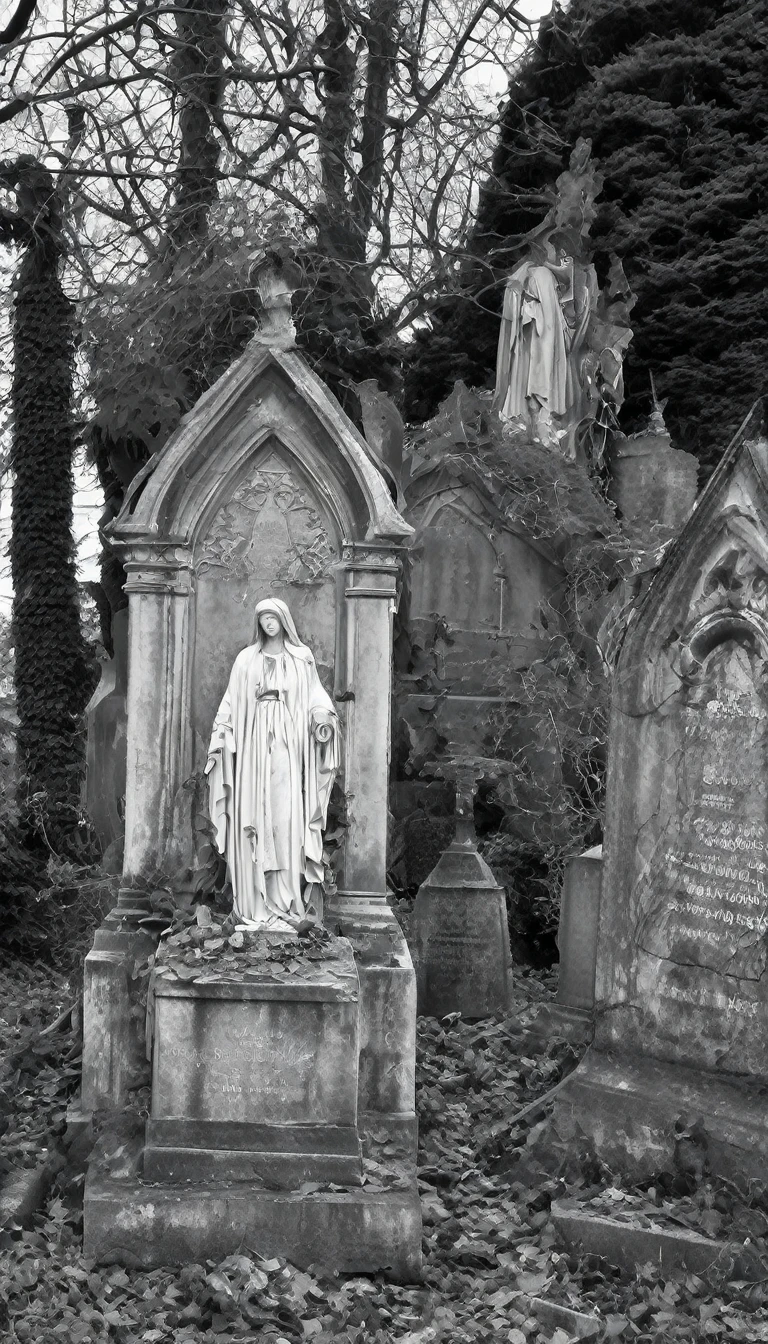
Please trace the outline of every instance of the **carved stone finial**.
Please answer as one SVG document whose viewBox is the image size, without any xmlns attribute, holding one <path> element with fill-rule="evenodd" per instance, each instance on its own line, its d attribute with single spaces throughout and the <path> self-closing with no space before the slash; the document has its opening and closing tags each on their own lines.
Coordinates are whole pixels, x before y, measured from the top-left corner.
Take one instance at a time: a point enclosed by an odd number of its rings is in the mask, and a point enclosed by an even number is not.
<svg viewBox="0 0 768 1344">
<path fill-rule="evenodd" d="M 474 801 L 477 785 L 484 779 L 494 782 L 500 777 L 507 775 L 511 772 L 510 763 L 494 758 L 472 757 L 456 757 L 427 763 L 424 769 L 437 777 L 451 781 L 454 785 L 456 793 L 455 807 L 456 829 L 451 851 L 456 847 L 476 850 L 477 839 L 474 821 Z"/>
<path fill-rule="evenodd" d="M 668 432 L 663 413 L 667 403 L 667 398 L 660 402 L 657 396 L 656 388 L 653 373 L 649 371 L 653 402 L 653 409 L 648 421 L 648 432 L 657 435 L 662 435 L 668 438 Z"/>
<path fill-rule="evenodd" d="M 292 300 L 294 289 L 292 272 L 296 270 L 292 263 L 281 263 L 278 258 L 270 254 L 265 254 L 257 264 L 255 278 L 262 305 L 259 329 L 252 339 L 259 344 L 265 344 L 278 349 L 286 350 L 294 348 L 296 333 L 292 315 Z"/>
</svg>

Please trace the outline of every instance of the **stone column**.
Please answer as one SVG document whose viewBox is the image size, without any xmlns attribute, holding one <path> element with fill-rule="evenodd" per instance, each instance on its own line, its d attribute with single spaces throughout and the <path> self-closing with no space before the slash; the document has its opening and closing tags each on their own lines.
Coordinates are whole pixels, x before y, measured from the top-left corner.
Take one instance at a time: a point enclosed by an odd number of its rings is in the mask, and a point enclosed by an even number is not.
<svg viewBox="0 0 768 1344">
<path fill-rule="evenodd" d="M 156 946 L 156 933 L 139 922 L 150 914 L 149 896 L 136 887 L 137 879 L 148 878 L 160 867 L 171 876 L 184 856 L 177 848 L 179 828 L 173 824 L 177 795 L 189 769 L 189 698 L 187 665 L 188 611 L 192 580 L 188 551 L 177 544 L 123 546 L 127 555 L 129 618 L 126 825 L 123 883 L 116 906 L 97 931 L 85 963 L 84 1026 L 81 1115 L 124 1105 L 128 1089 L 149 1079 L 144 1044 L 143 1014 L 136 1012 L 139 980 L 133 974 Z"/>
<path fill-rule="evenodd" d="M 345 544 L 340 570 L 343 577 L 344 617 L 337 659 L 336 698 L 346 703 L 345 722 L 345 787 L 348 825 L 340 884 L 341 895 L 384 898 L 386 891 L 386 865 L 391 713 L 392 625 L 397 603 L 401 564 L 397 553 L 403 549 L 389 543 L 362 543 Z"/>
<path fill-rule="evenodd" d="M 167 870 L 182 860 L 174 835 L 174 811 L 177 795 L 190 767 L 190 714 L 188 672 L 189 599 L 192 588 L 191 556 L 183 546 L 162 544 L 155 548 L 143 545 L 129 549 L 126 567 L 130 611 L 125 852 L 123 873 L 127 880 L 149 875 L 159 867 Z"/>
</svg>

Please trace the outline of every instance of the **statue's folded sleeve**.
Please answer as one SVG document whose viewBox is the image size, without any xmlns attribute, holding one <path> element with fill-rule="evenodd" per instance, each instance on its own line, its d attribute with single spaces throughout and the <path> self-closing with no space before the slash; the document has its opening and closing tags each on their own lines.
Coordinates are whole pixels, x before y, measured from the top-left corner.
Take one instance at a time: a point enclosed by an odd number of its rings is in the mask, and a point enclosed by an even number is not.
<svg viewBox="0 0 768 1344">
<path fill-rule="evenodd" d="M 215 831 L 215 841 L 218 852 L 225 856 L 233 818 L 235 742 L 231 719 L 230 695 L 227 690 L 215 718 L 204 774 L 208 777 L 209 811 Z"/>
</svg>

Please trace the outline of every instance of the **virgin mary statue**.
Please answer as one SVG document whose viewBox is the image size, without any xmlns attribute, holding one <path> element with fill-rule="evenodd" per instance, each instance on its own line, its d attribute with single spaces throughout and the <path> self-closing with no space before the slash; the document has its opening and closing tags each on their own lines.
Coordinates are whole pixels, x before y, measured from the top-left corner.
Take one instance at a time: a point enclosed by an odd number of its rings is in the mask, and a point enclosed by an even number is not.
<svg viewBox="0 0 768 1344">
<path fill-rule="evenodd" d="M 257 603 L 255 642 L 241 651 L 234 663 L 227 688 L 215 718 L 207 762 L 210 812 L 216 833 L 216 847 L 226 859 L 234 894 L 234 912 L 244 927 L 287 929 L 304 916 L 310 897 L 309 886 L 323 882 L 322 839 L 330 794 L 340 761 L 339 723 L 331 699 L 322 687 L 311 650 L 301 642 L 287 604 L 271 597 Z"/>
</svg>

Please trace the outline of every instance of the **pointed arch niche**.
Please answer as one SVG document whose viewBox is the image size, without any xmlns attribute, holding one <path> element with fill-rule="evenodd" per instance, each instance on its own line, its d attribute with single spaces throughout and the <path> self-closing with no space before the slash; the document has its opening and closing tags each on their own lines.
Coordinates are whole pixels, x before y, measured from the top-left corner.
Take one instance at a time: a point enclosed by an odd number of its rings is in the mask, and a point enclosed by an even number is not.
<svg viewBox="0 0 768 1344">
<path fill-rule="evenodd" d="M 349 818 L 341 876 L 344 891 L 384 894 L 392 631 L 402 546 L 411 530 L 400 516 L 361 436 L 299 354 L 254 343 L 187 415 L 173 436 L 137 479 L 111 534 L 126 566 L 130 610 L 125 875 L 132 878 L 156 869 L 177 870 L 191 859 L 194 792 L 190 783 L 204 766 L 211 723 L 237 652 L 253 640 L 255 603 L 264 596 L 280 597 L 290 605 L 300 633 L 314 652 L 322 680 L 337 701 L 344 732 L 344 773 Z"/>
<path fill-rule="evenodd" d="M 439 674 L 456 694 L 488 695 L 510 667 L 525 667 L 540 651 L 548 633 L 542 622 L 542 610 L 553 611 L 564 575 L 546 546 L 514 530 L 497 507 L 470 483 L 446 483 L 440 470 L 434 483 L 428 474 L 415 483 L 407 514 L 416 529 L 409 560 L 410 582 L 409 618 L 413 631 L 428 638 L 436 623 L 448 637 L 437 649 Z"/>
</svg>

